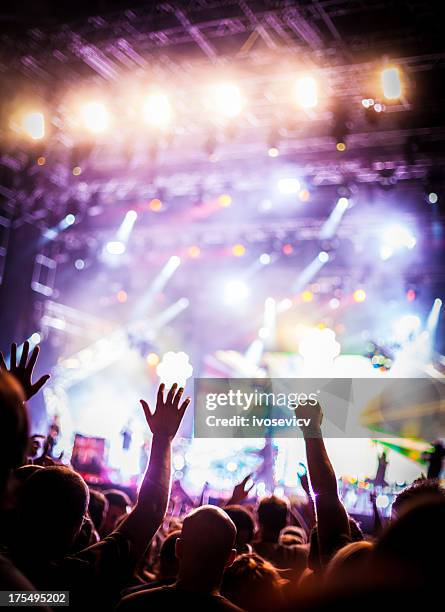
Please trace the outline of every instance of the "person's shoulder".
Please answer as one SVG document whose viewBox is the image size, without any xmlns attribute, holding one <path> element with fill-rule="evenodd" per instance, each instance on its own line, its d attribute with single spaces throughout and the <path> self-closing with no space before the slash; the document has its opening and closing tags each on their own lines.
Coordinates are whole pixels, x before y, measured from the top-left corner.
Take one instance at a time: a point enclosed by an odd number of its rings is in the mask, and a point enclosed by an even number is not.
<svg viewBox="0 0 445 612">
<path fill-rule="evenodd" d="M 118 611 L 126 611 L 144 609 L 148 605 L 152 605 L 157 598 L 163 598 L 171 596 L 174 596 L 175 591 L 173 587 L 169 585 L 152 588 L 144 588 L 144 589 L 128 595 L 122 598 L 117 608 Z"/>
<path fill-rule="evenodd" d="M 8 558 L 0 554 L 0 590 L 17 590 L 34 591 L 35 589 L 28 580 L 15 566 Z"/>
<path fill-rule="evenodd" d="M 244 612 L 244 610 L 236 605 L 226 598 L 220 595 L 214 598 L 215 602 L 215 606 L 214 606 L 213 610 L 217 610 L 223 612 Z"/>
</svg>

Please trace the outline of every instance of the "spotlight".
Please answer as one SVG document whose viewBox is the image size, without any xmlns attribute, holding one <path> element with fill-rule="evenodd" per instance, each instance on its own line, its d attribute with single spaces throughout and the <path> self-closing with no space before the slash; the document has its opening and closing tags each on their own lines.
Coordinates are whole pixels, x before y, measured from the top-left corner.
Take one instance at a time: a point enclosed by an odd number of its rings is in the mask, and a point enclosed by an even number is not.
<svg viewBox="0 0 445 612">
<path fill-rule="evenodd" d="M 36 345 L 40 343 L 42 338 L 41 339 L 41 334 L 37 332 L 35 332 L 30 336 L 29 341 L 32 345 Z"/>
<path fill-rule="evenodd" d="M 154 367 L 158 365 L 160 361 L 160 359 L 158 355 L 156 353 L 152 352 L 147 355 L 146 360 L 147 364 L 151 367 Z"/>
<path fill-rule="evenodd" d="M 400 75 L 398 68 L 394 67 L 390 67 L 382 70 L 381 75 L 381 82 L 384 96 L 388 99 L 396 100 L 401 98 L 402 92 L 401 84 Z"/>
<path fill-rule="evenodd" d="M 340 302 L 337 297 L 336 299 L 334 296 L 329 302 L 329 307 L 334 310 L 340 307 Z"/>
<path fill-rule="evenodd" d="M 176 383 L 184 388 L 187 381 L 193 374 L 193 368 L 190 363 L 189 356 L 183 352 L 172 352 L 170 351 L 163 355 L 162 360 L 157 366 L 156 371 L 157 374 L 165 385 L 167 389 L 170 389 L 174 383 Z"/>
<path fill-rule="evenodd" d="M 432 204 L 436 204 L 438 201 L 438 194 L 434 192 L 430 192 L 428 195 L 428 202 Z"/>
<path fill-rule="evenodd" d="M 383 233 L 383 238 L 380 250 L 380 255 L 383 260 L 389 259 L 395 252 L 403 248 L 413 249 L 416 244 L 416 239 L 408 228 L 400 225 L 395 225 L 387 228 Z"/>
<path fill-rule="evenodd" d="M 295 94 L 295 98 L 299 106 L 303 108 L 313 108 L 317 105 L 318 101 L 317 92 L 317 83 L 314 78 L 309 76 L 305 76 L 298 79 L 296 83 L 294 92 Z"/>
<path fill-rule="evenodd" d="M 270 147 L 268 150 L 268 155 L 273 158 L 278 157 L 279 153 L 279 149 L 276 147 Z"/>
<path fill-rule="evenodd" d="M 81 117 L 85 128 L 89 131 L 96 134 L 105 132 L 110 123 L 110 117 L 107 109 L 104 104 L 97 102 L 90 102 L 82 107 L 81 112 Z"/>
<path fill-rule="evenodd" d="M 277 187 L 279 192 L 286 195 L 297 194 L 300 190 L 300 181 L 296 178 L 283 178 L 278 180 Z"/>
<path fill-rule="evenodd" d="M 229 305 L 236 304 L 246 300 L 249 295 L 249 289 L 247 285 L 243 281 L 239 280 L 233 280 L 226 283 L 224 287 L 224 299 L 225 303 Z"/>
<path fill-rule="evenodd" d="M 215 86 L 213 90 L 213 104 L 219 113 L 229 118 L 234 118 L 242 112 L 245 102 L 239 88 L 235 83 L 225 82 Z"/>
<path fill-rule="evenodd" d="M 82 172 L 82 170 L 79 166 L 75 166 L 72 171 L 72 174 L 75 176 L 80 176 Z"/>
<path fill-rule="evenodd" d="M 82 271 L 85 267 L 85 261 L 82 259 L 76 259 L 74 263 L 75 268 L 80 271 L 81 269 Z"/>
<path fill-rule="evenodd" d="M 309 290 L 306 290 L 302 292 L 301 297 L 302 301 L 308 303 L 313 301 L 314 296 L 313 292 Z"/>
<path fill-rule="evenodd" d="M 329 254 L 325 251 L 321 251 L 318 256 L 319 261 L 322 263 L 326 263 L 328 262 L 330 258 Z"/>
<path fill-rule="evenodd" d="M 156 212 L 160 212 L 163 208 L 163 206 L 161 200 L 157 198 L 155 198 L 150 201 L 148 206 L 151 211 Z"/>
<path fill-rule="evenodd" d="M 187 255 L 191 258 L 198 258 L 200 255 L 201 251 L 200 247 L 196 245 L 191 245 L 187 250 Z"/>
<path fill-rule="evenodd" d="M 112 255 L 121 255 L 125 253 L 126 247 L 124 243 L 120 241 L 111 241 L 107 243 L 106 248 L 107 252 Z"/>
<path fill-rule="evenodd" d="M 232 254 L 237 257 L 241 257 L 245 254 L 246 250 L 244 246 L 241 244 L 237 244 L 232 247 Z"/>
<path fill-rule="evenodd" d="M 218 197 L 218 202 L 221 207 L 227 207 L 231 206 L 232 202 L 232 197 L 228 194 L 223 194 Z"/>
<path fill-rule="evenodd" d="M 120 290 L 117 294 L 116 296 L 119 303 L 124 303 L 127 301 L 128 297 L 127 292 L 124 290 Z"/>
<path fill-rule="evenodd" d="M 266 265 L 270 264 L 271 258 L 269 254 L 268 253 L 264 253 L 260 255 L 259 260 L 262 265 Z"/>
<path fill-rule="evenodd" d="M 367 296 L 366 297 L 366 292 L 362 289 L 357 289 L 353 294 L 353 298 L 355 302 L 360 303 L 365 301 Z"/>
<path fill-rule="evenodd" d="M 151 125 L 158 127 L 165 127 L 171 122 L 171 106 L 168 98 L 165 94 L 159 93 L 154 93 L 147 97 L 144 103 L 142 111 L 144 120 Z"/>
<path fill-rule="evenodd" d="M 76 219 L 75 215 L 74 215 L 70 213 L 65 218 L 63 223 L 66 227 L 70 226 L 74 224 Z"/>
<path fill-rule="evenodd" d="M 291 244 L 287 243 L 284 246 L 283 244 L 282 250 L 284 254 L 289 256 L 290 255 L 293 253 L 293 247 Z"/>
<path fill-rule="evenodd" d="M 39 140 L 43 138 L 45 134 L 45 124 L 44 115 L 40 112 L 31 112 L 24 115 L 22 119 L 22 128 L 25 133 L 33 140 Z"/>
</svg>

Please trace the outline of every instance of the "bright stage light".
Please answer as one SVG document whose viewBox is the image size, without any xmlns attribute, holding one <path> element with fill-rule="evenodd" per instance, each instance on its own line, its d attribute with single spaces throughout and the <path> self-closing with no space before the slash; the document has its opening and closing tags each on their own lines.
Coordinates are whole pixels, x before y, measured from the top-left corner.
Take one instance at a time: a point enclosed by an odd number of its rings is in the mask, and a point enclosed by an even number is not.
<svg viewBox="0 0 445 612">
<path fill-rule="evenodd" d="M 151 210 L 154 212 L 160 212 L 163 208 L 163 206 L 161 200 L 157 198 L 155 198 L 150 201 L 148 206 L 150 210 Z"/>
<path fill-rule="evenodd" d="M 335 332 L 328 328 L 321 329 L 315 328 L 308 328 L 299 344 L 299 352 L 303 359 L 310 364 L 316 364 L 321 360 L 331 362 L 340 354 L 340 344 L 337 342 Z"/>
<path fill-rule="evenodd" d="M 273 158 L 278 157 L 279 153 L 279 149 L 276 147 L 270 147 L 268 150 L 268 155 Z"/>
<path fill-rule="evenodd" d="M 366 292 L 362 289 L 357 289 L 353 294 L 353 298 L 355 302 L 360 303 L 365 301 L 367 296 L 366 297 Z"/>
<path fill-rule="evenodd" d="M 76 259 L 74 263 L 75 268 L 80 271 L 84 269 L 85 267 L 85 261 L 82 259 Z"/>
<path fill-rule="evenodd" d="M 112 255 L 121 255 L 125 253 L 126 247 L 124 243 L 120 241 L 111 241 L 107 243 L 106 248 L 107 252 Z"/>
<path fill-rule="evenodd" d="M 400 225 L 395 225 L 387 228 L 383 233 L 382 243 L 380 249 L 380 255 L 383 260 L 385 260 L 392 256 L 394 252 L 403 248 L 413 249 L 416 244 L 416 239 L 409 229 Z"/>
<path fill-rule="evenodd" d="M 430 192 L 428 195 L 428 202 L 432 204 L 436 204 L 438 201 L 438 197 L 437 193 L 433 192 Z"/>
<path fill-rule="evenodd" d="M 313 108 L 317 105 L 318 101 L 317 90 L 317 83 L 314 78 L 309 76 L 305 76 L 298 79 L 296 83 L 294 92 L 296 100 L 300 107 L 307 108 Z"/>
<path fill-rule="evenodd" d="M 340 302 L 337 298 L 333 297 L 329 302 L 329 307 L 334 310 L 338 308 L 340 306 Z"/>
<path fill-rule="evenodd" d="M 156 353 L 152 352 L 147 355 L 146 360 L 148 366 L 153 367 L 157 366 L 159 364 L 160 360 L 159 356 Z"/>
<path fill-rule="evenodd" d="M 308 303 L 312 301 L 314 297 L 314 296 L 313 292 L 309 290 L 306 290 L 302 292 L 301 297 L 302 301 Z"/>
<path fill-rule="evenodd" d="M 168 96 L 162 93 L 153 93 L 147 97 L 144 103 L 142 111 L 144 120 L 151 125 L 158 127 L 165 127 L 170 123 L 172 114 L 170 102 Z"/>
<path fill-rule="evenodd" d="M 228 194 L 223 194 L 218 197 L 218 202 L 221 207 L 227 207 L 231 206 L 232 202 L 232 197 Z"/>
<path fill-rule="evenodd" d="M 43 138 L 45 134 L 45 124 L 44 115 L 40 112 L 31 112 L 25 114 L 22 119 L 22 129 L 31 139 L 35 140 L 39 140 Z"/>
<path fill-rule="evenodd" d="M 41 334 L 37 332 L 35 332 L 29 337 L 29 341 L 32 345 L 36 345 L 40 343 L 42 338 L 41 339 Z"/>
<path fill-rule="evenodd" d="M 266 265 L 270 264 L 271 258 L 269 254 L 268 253 L 264 253 L 260 255 L 259 260 L 262 265 Z"/>
<path fill-rule="evenodd" d="M 193 368 L 189 361 L 189 356 L 184 352 L 172 352 L 170 351 L 163 355 L 162 361 L 158 365 L 156 369 L 157 374 L 160 378 L 161 382 L 165 384 L 167 390 L 171 388 L 174 383 L 176 383 L 180 386 L 184 387 L 188 379 L 192 376 Z"/>
<path fill-rule="evenodd" d="M 232 254 L 237 257 L 241 257 L 245 254 L 246 250 L 246 248 L 241 244 L 237 244 L 232 247 Z"/>
<path fill-rule="evenodd" d="M 326 263 L 329 261 L 330 257 L 328 253 L 324 251 L 321 251 L 318 256 L 319 261 L 322 263 Z"/>
<path fill-rule="evenodd" d="M 246 283 L 240 280 L 233 280 L 226 283 L 224 287 L 224 300 L 227 305 L 237 304 L 244 301 L 248 298 L 249 294 L 249 289 Z"/>
<path fill-rule="evenodd" d="M 226 83 L 221 83 L 215 86 L 213 90 L 213 104 L 219 113 L 229 118 L 234 118 L 242 112 L 245 102 L 239 87 L 235 83 L 225 82 Z"/>
<path fill-rule="evenodd" d="M 399 70 L 395 67 L 390 67 L 382 70 L 381 75 L 381 82 L 384 96 L 388 99 L 400 99 L 402 94 L 402 90 Z"/>
<path fill-rule="evenodd" d="M 187 250 L 187 255 L 191 258 L 197 258 L 200 256 L 201 252 L 201 251 L 200 247 L 196 245 L 191 245 Z"/>
<path fill-rule="evenodd" d="M 63 225 L 64 227 L 68 227 L 74 224 L 76 220 L 76 219 L 75 215 L 70 213 L 71 214 L 66 215 L 65 220 L 64 218 Z"/>
<path fill-rule="evenodd" d="M 81 110 L 81 116 L 84 127 L 91 132 L 96 134 L 105 132 L 110 123 L 110 116 L 105 105 L 99 102 L 91 102 L 84 105 Z"/>
<path fill-rule="evenodd" d="M 277 187 L 279 192 L 286 195 L 297 194 L 300 190 L 300 181 L 296 178 L 283 178 L 278 180 Z"/>
</svg>

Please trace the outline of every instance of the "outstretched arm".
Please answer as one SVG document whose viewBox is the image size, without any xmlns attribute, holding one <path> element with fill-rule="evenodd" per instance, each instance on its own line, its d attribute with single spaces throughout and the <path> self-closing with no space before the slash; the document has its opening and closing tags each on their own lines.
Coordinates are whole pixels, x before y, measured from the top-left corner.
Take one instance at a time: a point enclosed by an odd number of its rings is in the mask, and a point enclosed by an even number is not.
<svg viewBox="0 0 445 612">
<path fill-rule="evenodd" d="M 315 495 L 315 505 L 317 517 L 320 557 L 322 564 L 326 563 L 333 554 L 341 547 L 350 541 L 350 531 L 348 517 L 345 509 L 338 496 L 336 476 L 326 450 L 321 430 L 321 425 L 323 414 L 318 402 L 315 406 L 306 405 L 297 407 L 296 414 L 298 418 L 310 419 L 310 426 L 302 429 L 305 442 L 308 468 L 312 488 Z"/>
<path fill-rule="evenodd" d="M 33 372 L 39 355 L 40 350 L 39 346 L 35 346 L 29 357 L 30 345 L 28 341 L 24 341 L 21 357 L 17 362 L 17 343 L 11 344 L 10 365 L 9 371 L 7 368 L 3 353 L 0 352 L 0 371 L 7 371 L 16 378 L 21 385 L 24 391 L 26 400 L 28 400 L 38 393 L 38 392 L 50 378 L 49 374 L 43 375 L 37 382 L 32 383 Z"/>
<path fill-rule="evenodd" d="M 147 422 L 153 434 L 149 464 L 139 492 L 137 504 L 127 518 L 122 522 L 117 531 L 124 534 L 130 541 L 134 558 L 139 558 L 145 551 L 152 538 L 163 521 L 169 500 L 171 475 L 171 444 L 181 422 L 186 409 L 191 401 L 188 397 L 180 406 L 180 402 L 184 389 L 174 384 L 164 400 L 164 387 L 162 383 L 158 389 L 156 411 L 152 414 L 148 405 L 145 401 L 141 400 Z"/>
</svg>

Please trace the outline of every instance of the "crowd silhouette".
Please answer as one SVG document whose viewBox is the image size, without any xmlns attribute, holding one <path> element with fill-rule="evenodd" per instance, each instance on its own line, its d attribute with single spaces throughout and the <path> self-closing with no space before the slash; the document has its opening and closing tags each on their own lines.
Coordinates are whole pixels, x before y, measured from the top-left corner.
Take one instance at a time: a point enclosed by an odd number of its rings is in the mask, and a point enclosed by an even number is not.
<svg viewBox="0 0 445 612">
<path fill-rule="evenodd" d="M 337 479 L 324 444 L 321 426 L 323 416 L 321 406 L 298 406 L 298 417 L 310 419 L 311 426 L 303 430 L 309 476 L 300 478 L 308 499 L 296 512 L 286 499 L 270 496 L 251 502 L 248 476 L 236 487 L 229 502 L 216 505 L 199 504 L 182 516 L 172 512 L 171 477 L 171 446 L 191 399 L 183 399 L 184 388 L 160 386 L 153 411 L 144 399 L 140 401 L 152 438 L 149 461 L 135 502 L 120 490 L 101 491 L 87 484 L 73 468 L 48 456 L 40 437 L 31 435 L 27 403 L 48 382 L 48 374 L 33 383 L 33 374 L 40 351 L 25 342 L 20 357 L 15 343 L 12 347 L 9 366 L 2 355 L 0 362 L 0 509 L 0 592 L 68 591 L 72 610 L 147 610 L 250 611 L 355 609 L 391 605 L 415 610 L 440 601 L 443 581 L 443 553 L 445 549 L 445 492 L 437 479 L 421 478 L 400 493 L 393 504 L 391 521 L 380 521 L 374 499 L 375 520 L 372 531 L 365 533 L 348 514 L 338 492 Z"/>
</svg>

